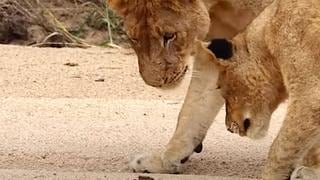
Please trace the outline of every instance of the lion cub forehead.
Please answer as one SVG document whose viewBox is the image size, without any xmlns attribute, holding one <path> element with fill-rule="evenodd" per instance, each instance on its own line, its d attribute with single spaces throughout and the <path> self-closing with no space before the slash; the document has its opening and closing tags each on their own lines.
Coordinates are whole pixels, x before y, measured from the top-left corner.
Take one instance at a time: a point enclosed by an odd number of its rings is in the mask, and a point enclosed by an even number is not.
<svg viewBox="0 0 320 180">
<path fill-rule="evenodd" d="M 129 19 L 128 17 L 127 22 L 125 22 L 125 26 L 127 34 L 131 37 L 134 37 L 145 36 L 147 32 L 151 36 L 155 37 L 163 35 L 165 32 L 169 32 L 173 33 L 178 32 L 183 32 L 184 30 L 184 24 L 178 21 L 175 21 L 175 19 L 181 19 L 179 18 L 175 18 L 171 21 L 170 22 L 168 17 L 173 17 L 171 16 L 164 16 L 164 18 L 160 18 L 159 19 L 157 15 L 153 17 L 146 16 L 138 18 L 133 17 Z"/>
</svg>

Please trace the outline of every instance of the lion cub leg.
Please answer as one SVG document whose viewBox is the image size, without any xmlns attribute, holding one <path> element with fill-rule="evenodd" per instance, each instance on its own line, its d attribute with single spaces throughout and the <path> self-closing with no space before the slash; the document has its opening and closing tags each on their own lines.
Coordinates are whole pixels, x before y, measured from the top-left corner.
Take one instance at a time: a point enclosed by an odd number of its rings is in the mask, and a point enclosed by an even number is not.
<svg viewBox="0 0 320 180">
<path fill-rule="evenodd" d="M 309 167 L 320 170 L 320 142 L 319 142 L 311 149 L 303 160 L 303 165 Z"/>
<path fill-rule="evenodd" d="M 181 164 L 187 161 L 190 155 L 194 152 L 200 152 L 202 149 L 202 142 L 207 132 L 215 117 L 224 103 L 224 101 L 216 87 L 215 81 L 217 81 L 218 73 L 212 62 L 208 61 L 207 57 L 202 59 L 197 59 L 194 63 L 193 75 L 185 101 L 179 114 L 177 126 L 174 134 L 163 152 L 159 153 L 142 155 L 137 156 L 131 161 L 129 165 L 134 171 L 139 172 L 166 173 L 177 173 L 181 171 Z"/>
<path fill-rule="evenodd" d="M 307 154 L 302 160 L 302 166 L 296 168 L 292 174 L 290 180 L 311 180 L 320 179 L 320 143 L 319 143 L 314 146 L 311 149 Z"/>
<path fill-rule="evenodd" d="M 303 159 L 302 166 L 295 169 L 291 176 L 291 180 L 311 180 L 320 179 L 320 142 L 318 142 L 307 154 Z"/>
<path fill-rule="evenodd" d="M 305 157 L 312 147 L 314 147 L 320 139 L 320 104 L 312 103 L 314 98 L 307 99 L 303 98 L 292 100 L 288 108 L 288 112 L 285 120 L 276 139 L 275 139 L 269 152 L 268 160 L 263 174 L 262 176 L 264 180 L 277 180 L 288 179 L 291 173 L 296 167 L 303 157 Z"/>
</svg>

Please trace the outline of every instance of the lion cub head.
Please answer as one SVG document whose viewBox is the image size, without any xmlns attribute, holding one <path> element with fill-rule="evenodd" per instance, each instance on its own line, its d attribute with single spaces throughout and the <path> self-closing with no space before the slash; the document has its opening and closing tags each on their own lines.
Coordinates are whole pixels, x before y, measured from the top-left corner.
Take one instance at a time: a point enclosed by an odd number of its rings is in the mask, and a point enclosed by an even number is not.
<svg viewBox="0 0 320 180">
<path fill-rule="evenodd" d="M 209 30 L 210 22 L 209 16 L 206 8 L 201 0 L 177 0 L 173 1 L 167 0 L 108 0 L 110 7 L 114 10 L 123 18 L 125 30 L 136 53 L 137 53 L 140 73 L 146 83 L 156 87 L 169 86 L 174 84 L 182 78 L 187 68 L 186 61 L 192 50 L 192 46 L 196 39 L 203 39 Z"/>
<path fill-rule="evenodd" d="M 213 61 L 219 72 L 219 77 L 217 83 L 217 87 L 225 100 L 226 106 L 226 126 L 228 130 L 241 136 L 246 136 L 255 139 L 263 138 L 267 133 L 272 113 L 277 107 L 286 97 L 285 89 L 282 84 L 278 81 L 281 76 L 280 72 L 276 70 L 272 64 L 260 64 L 259 56 L 251 53 L 249 48 L 246 44 L 246 42 L 242 36 L 237 36 L 232 42 L 224 39 L 213 39 L 207 49 L 198 43 L 196 59 L 207 59 Z"/>
</svg>

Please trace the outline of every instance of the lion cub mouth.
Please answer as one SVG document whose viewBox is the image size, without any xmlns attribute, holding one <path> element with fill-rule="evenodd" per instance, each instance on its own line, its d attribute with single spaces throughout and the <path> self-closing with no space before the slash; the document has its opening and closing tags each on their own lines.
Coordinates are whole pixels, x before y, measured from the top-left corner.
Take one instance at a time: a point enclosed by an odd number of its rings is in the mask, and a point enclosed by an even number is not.
<svg viewBox="0 0 320 180">
<path fill-rule="evenodd" d="M 176 74 L 171 78 L 167 78 L 165 81 L 166 86 L 170 86 L 179 84 L 179 82 L 181 82 L 188 69 L 188 66 L 185 66 L 183 69 L 183 70 Z"/>
<path fill-rule="evenodd" d="M 246 119 L 243 124 L 243 127 L 242 127 L 236 122 L 231 122 L 230 127 L 227 127 L 227 129 L 229 132 L 237 134 L 242 137 L 245 136 L 247 136 L 247 133 L 250 126 L 250 120 L 248 119 Z"/>
</svg>

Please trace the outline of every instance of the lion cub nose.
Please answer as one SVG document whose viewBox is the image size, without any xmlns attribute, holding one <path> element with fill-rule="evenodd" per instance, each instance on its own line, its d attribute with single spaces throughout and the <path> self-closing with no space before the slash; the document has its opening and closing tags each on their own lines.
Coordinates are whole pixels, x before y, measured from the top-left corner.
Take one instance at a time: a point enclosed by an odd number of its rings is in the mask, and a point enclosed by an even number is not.
<svg viewBox="0 0 320 180">
<path fill-rule="evenodd" d="M 239 134 L 241 136 L 245 136 L 247 131 L 251 125 L 251 120 L 248 118 L 247 118 L 242 121 L 238 122 L 232 121 L 231 123 L 227 125 L 227 129 L 229 132 Z"/>
<path fill-rule="evenodd" d="M 246 132 L 248 130 L 251 124 L 251 120 L 248 118 L 246 118 L 243 123 L 244 129 Z"/>
</svg>

